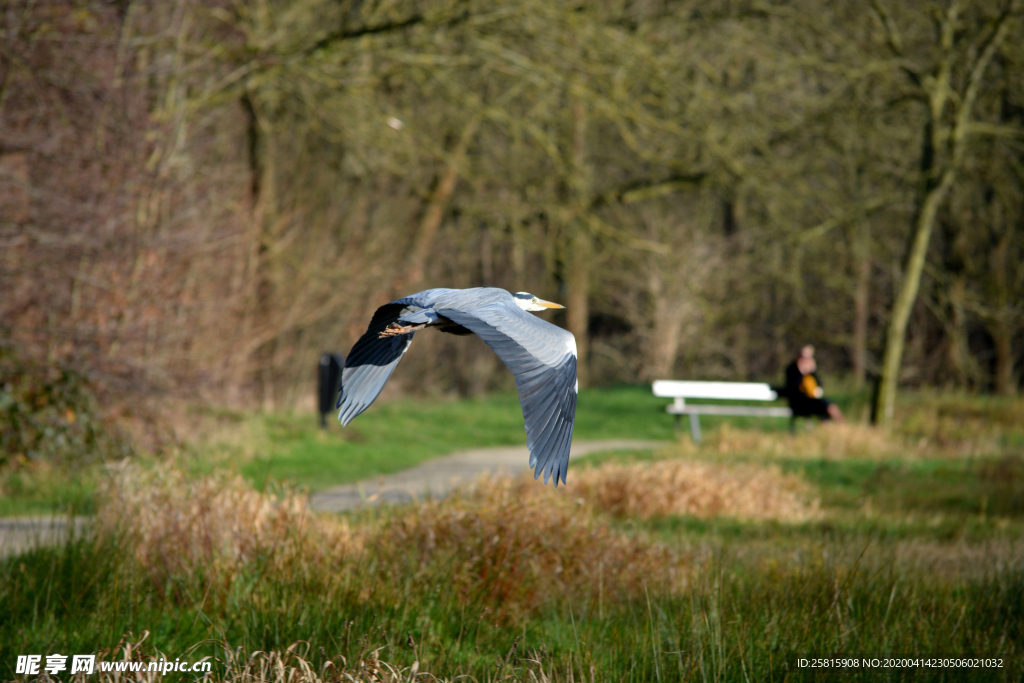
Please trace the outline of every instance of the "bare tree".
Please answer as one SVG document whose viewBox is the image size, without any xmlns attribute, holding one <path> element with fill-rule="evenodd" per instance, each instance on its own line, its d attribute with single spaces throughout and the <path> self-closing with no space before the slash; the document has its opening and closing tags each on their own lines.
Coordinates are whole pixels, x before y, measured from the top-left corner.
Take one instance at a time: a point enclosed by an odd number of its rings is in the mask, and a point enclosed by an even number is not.
<svg viewBox="0 0 1024 683">
<path fill-rule="evenodd" d="M 912 240 L 888 329 L 875 420 L 884 425 L 891 425 L 908 323 L 919 288 L 929 245 L 938 213 L 961 169 L 973 130 L 975 103 L 986 87 L 986 74 L 993 59 L 1010 33 L 1016 3 L 1008 1 L 993 18 L 963 17 L 964 4 L 953 0 L 938 17 L 937 62 L 924 65 L 905 63 L 901 67 L 927 104 L 927 117 L 921 156 L 921 179 Z M 905 57 L 903 35 L 896 21 L 880 3 L 876 1 L 875 9 L 885 29 L 889 48 L 896 57 Z M 964 71 L 964 78 L 954 78 L 954 71 Z"/>
</svg>

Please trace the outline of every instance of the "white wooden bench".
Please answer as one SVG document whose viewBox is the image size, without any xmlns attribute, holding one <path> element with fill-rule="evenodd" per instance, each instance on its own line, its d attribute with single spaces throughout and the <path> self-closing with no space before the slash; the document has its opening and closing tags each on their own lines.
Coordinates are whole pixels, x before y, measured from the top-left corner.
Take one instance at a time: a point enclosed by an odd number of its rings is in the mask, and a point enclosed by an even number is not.
<svg viewBox="0 0 1024 683">
<path fill-rule="evenodd" d="M 692 438 L 695 443 L 701 443 L 700 415 L 721 415 L 792 418 L 793 414 L 791 408 L 779 406 L 771 407 L 737 406 L 710 404 L 687 404 L 685 399 L 703 399 L 772 401 L 778 399 L 778 394 L 770 385 L 761 383 L 684 381 L 658 380 L 652 384 L 653 394 L 658 397 L 673 398 L 673 403 L 666 407 L 666 412 L 676 415 L 677 428 L 683 414 L 689 415 Z"/>
</svg>

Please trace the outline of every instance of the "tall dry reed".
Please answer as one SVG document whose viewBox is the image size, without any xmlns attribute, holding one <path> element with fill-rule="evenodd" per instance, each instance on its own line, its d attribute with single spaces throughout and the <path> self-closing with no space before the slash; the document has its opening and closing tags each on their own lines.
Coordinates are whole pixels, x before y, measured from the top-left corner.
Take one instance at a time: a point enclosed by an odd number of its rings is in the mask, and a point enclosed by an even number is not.
<svg viewBox="0 0 1024 683">
<path fill-rule="evenodd" d="M 573 477 L 570 490 L 598 509 L 622 517 L 648 518 L 689 515 L 705 519 L 720 516 L 746 520 L 765 521 L 802 522 L 818 518 L 822 515 L 812 489 L 798 476 L 781 472 L 777 467 L 742 464 L 721 464 L 682 459 L 670 459 L 624 465 L 611 462 L 597 468 L 579 470 Z"/>
<path fill-rule="evenodd" d="M 101 534 L 116 536 L 131 547 L 134 558 L 143 569 L 149 572 L 158 585 L 170 578 L 204 577 L 228 586 L 240 569 L 259 555 L 281 566 L 296 564 L 314 566 L 329 558 L 336 559 L 358 551 L 363 541 L 362 534 L 351 529 L 346 520 L 327 520 L 310 511 L 305 496 L 292 492 L 274 496 L 256 491 L 238 475 L 222 472 L 193 480 L 171 466 L 162 464 L 148 470 L 127 462 L 114 467 L 103 491 L 97 515 L 97 528 Z"/>
<path fill-rule="evenodd" d="M 529 613 L 567 601 L 599 607 L 642 594 L 645 588 L 671 593 L 687 580 L 689 563 L 683 554 L 640 533 L 626 534 L 577 497 L 526 480 L 482 479 L 475 488 L 444 500 L 387 510 L 353 525 L 344 517 L 313 514 L 302 496 L 291 494 L 276 497 L 256 491 L 236 475 L 217 474 L 193 480 L 166 465 L 149 470 L 124 465 L 112 475 L 97 515 L 98 532 L 128 542 L 135 561 L 159 587 L 172 578 L 197 581 L 222 593 L 246 567 L 259 560 L 261 574 L 272 572 L 283 578 L 304 576 L 324 587 L 354 577 L 364 600 L 391 600 L 405 583 L 413 589 L 431 582 L 417 578 L 439 577 L 464 600 L 486 607 L 499 619 Z"/>
<path fill-rule="evenodd" d="M 367 650 L 351 661 L 340 654 L 315 665 L 308 643 L 296 642 L 284 650 L 246 652 L 243 648 L 232 648 L 227 642 L 220 645 L 221 657 L 185 660 L 191 663 L 209 661 L 212 669 L 201 680 L 220 683 L 410 683 L 417 681 L 424 683 L 440 683 L 451 679 L 441 679 L 427 672 L 420 671 L 418 661 L 404 667 L 380 659 L 381 648 Z M 77 673 L 68 679 L 73 683 L 156 683 L 164 679 L 164 674 L 149 671 L 123 672 L 101 671 L 98 662 L 126 662 L 141 663 L 147 666 L 150 662 L 173 661 L 170 657 L 147 644 L 149 633 L 145 631 L 137 637 L 128 632 L 114 648 L 98 651 L 94 674 Z M 527 680 L 545 683 L 548 679 L 538 665 L 537 672 L 527 676 Z M 513 680 L 511 676 L 503 678 L 499 676 L 494 681 Z M 54 681 L 44 674 L 39 680 Z"/>
<path fill-rule="evenodd" d="M 768 459 L 797 459 L 808 458 L 877 460 L 931 455 L 927 442 L 913 441 L 902 435 L 875 428 L 867 425 L 849 423 L 837 424 L 833 423 L 805 425 L 794 435 L 750 429 L 740 429 L 726 423 L 707 435 L 700 447 L 696 447 L 687 439 L 679 442 L 671 451 L 685 455 L 718 456 L 752 456 Z"/>
<path fill-rule="evenodd" d="M 1013 434 L 1024 421 L 1024 402 L 993 404 L 991 417 L 975 406 L 933 401 L 908 409 L 895 430 L 889 431 L 864 424 L 851 423 L 806 423 L 793 435 L 750 429 L 741 429 L 727 423 L 709 433 L 700 447 L 696 447 L 687 439 L 680 442 L 676 449 L 687 454 L 716 455 L 750 455 L 767 458 L 807 458 L 879 460 L 937 458 L 959 458 L 1014 454 L 1018 452 Z"/>
<path fill-rule="evenodd" d="M 439 502 L 429 502 L 400 512 L 383 531 L 379 547 L 400 554 L 414 565 L 413 571 L 430 572 L 440 566 L 449 575 L 452 587 L 466 600 L 479 600 L 494 607 L 499 619 L 530 612 L 568 600 L 576 604 L 587 603 L 597 607 L 644 594 L 645 586 L 667 595 L 684 586 L 690 574 L 690 561 L 681 551 L 651 540 L 644 534 L 628 534 L 614 528 L 570 490 L 541 486 L 528 477 L 513 479 L 481 477 L 472 490 Z"/>
</svg>

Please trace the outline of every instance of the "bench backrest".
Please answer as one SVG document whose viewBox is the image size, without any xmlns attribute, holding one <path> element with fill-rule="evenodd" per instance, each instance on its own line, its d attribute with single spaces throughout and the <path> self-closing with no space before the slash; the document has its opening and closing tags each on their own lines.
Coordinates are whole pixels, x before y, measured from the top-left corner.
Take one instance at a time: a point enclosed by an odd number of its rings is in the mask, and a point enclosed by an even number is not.
<svg viewBox="0 0 1024 683">
<path fill-rule="evenodd" d="M 653 395 L 660 397 L 747 400 L 755 400 L 770 401 L 778 398 L 777 393 L 766 383 L 685 381 L 659 380 L 652 383 Z"/>
</svg>

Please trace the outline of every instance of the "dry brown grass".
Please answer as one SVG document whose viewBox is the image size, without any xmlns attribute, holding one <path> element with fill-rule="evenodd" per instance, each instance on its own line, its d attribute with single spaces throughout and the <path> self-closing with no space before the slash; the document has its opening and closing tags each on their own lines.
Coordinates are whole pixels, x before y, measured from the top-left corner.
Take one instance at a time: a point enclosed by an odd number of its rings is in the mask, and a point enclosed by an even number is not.
<svg viewBox="0 0 1024 683">
<path fill-rule="evenodd" d="M 238 476 L 219 474 L 192 481 L 168 466 L 145 470 L 125 464 L 113 474 L 96 517 L 100 534 L 121 536 L 133 548 L 135 562 L 161 586 L 170 578 L 197 579 L 222 592 L 254 559 L 262 562 L 260 572 L 299 573 L 326 586 L 345 579 L 345 572 L 362 572 L 356 582 L 364 599 L 379 599 L 400 589 L 394 578 L 401 575 L 415 589 L 419 578 L 441 575 L 463 599 L 485 606 L 499 620 L 536 611 L 567 600 L 601 606 L 644 593 L 645 586 L 669 593 L 685 584 L 689 563 L 680 553 L 643 535 L 621 532 L 566 490 L 540 486 L 531 480 L 481 479 L 473 490 L 422 505 L 383 510 L 355 524 L 341 517 L 316 515 L 309 510 L 304 497 L 292 494 L 273 496 L 256 491 Z"/>
<path fill-rule="evenodd" d="M 990 455 L 1013 455 L 1019 453 L 1021 428 L 1024 423 L 1024 401 L 1009 397 L 969 395 L 951 392 L 922 391 L 909 397 L 908 405 L 898 408 L 896 417 L 899 431 L 906 435 L 907 441 L 934 455 L 963 458 Z"/>
<path fill-rule="evenodd" d="M 410 683 L 417 681 L 424 683 L 440 683 L 451 679 L 441 679 L 429 673 L 420 671 L 418 661 L 407 667 L 396 665 L 380 659 L 381 648 L 369 650 L 351 661 L 339 654 L 318 666 L 311 661 L 311 647 L 306 643 L 296 642 L 284 650 L 246 652 L 241 648 L 233 649 L 225 643 L 222 649 L 224 656 L 223 662 L 212 662 L 211 671 L 201 679 L 226 683 Z M 139 637 L 127 633 L 114 648 L 98 652 L 95 674 L 78 673 L 68 679 L 75 683 L 156 683 L 165 677 L 157 672 L 104 672 L 99 670 L 99 661 L 149 663 L 172 660 L 146 643 L 149 634 L 145 630 Z M 547 683 L 548 678 L 538 662 L 526 662 L 527 668 L 503 677 L 499 669 L 495 682 L 511 680 Z M 51 681 L 55 680 L 43 674 L 37 680 Z M 186 659 L 191 663 L 202 660 Z"/>
<path fill-rule="evenodd" d="M 113 471 L 96 518 L 102 534 L 122 534 L 133 549 L 135 561 L 161 585 L 171 578 L 193 578 L 224 589 L 257 557 L 263 564 L 260 571 L 302 572 L 318 581 L 332 582 L 348 570 L 367 573 L 359 579 L 365 599 L 396 589 L 394 576 L 402 576 L 412 587 L 441 572 L 462 599 L 489 607 L 498 621 L 532 613 L 565 601 L 601 607 L 639 596 L 646 588 L 668 595 L 687 586 L 694 558 L 641 532 L 627 532 L 615 527 L 606 516 L 649 518 L 677 515 L 800 522 L 821 516 L 811 491 L 796 475 L 785 475 L 773 467 L 675 459 L 628 465 L 610 463 L 597 468 L 578 470 L 566 488 L 543 487 L 528 476 L 517 479 L 480 478 L 474 487 L 443 500 L 378 512 L 356 521 L 311 513 L 304 496 L 288 493 L 276 496 L 256 491 L 237 475 L 217 474 L 193 480 L 167 465 L 145 470 L 128 464 Z"/>
<path fill-rule="evenodd" d="M 954 394 L 934 395 L 925 393 L 911 397 L 912 404 L 900 408 L 896 429 L 890 431 L 852 422 L 842 423 L 805 424 L 795 435 L 737 428 L 727 423 L 707 434 L 703 444 L 698 448 L 688 439 L 681 440 L 677 449 L 687 454 L 714 455 L 754 455 L 767 458 L 885 459 L 960 458 L 1013 454 L 1020 450 L 1014 435 L 1020 433 L 1020 425 L 1024 424 L 1024 401 L 987 397 L 966 397 Z"/>
<path fill-rule="evenodd" d="M 709 456 L 752 455 L 767 459 L 790 458 L 861 459 L 876 460 L 928 456 L 935 454 L 928 441 L 914 440 L 866 425 L 850 423 L 838 424 L 831 423 L 817 424 L 808 429 L 802 429 L 793 435 L 776 432 L 740 429 L 725 423 L 719 429 L 709 433 L 700 447 L 696 447 L 689 439 L 683 439 L 673 449 L 676 454 Z"/>
<path fill-rule="evenodd" d="M 193 481 L 169 465 L 160 465 L 148 470 L 126 463 L 114 467 L 101 498 L 102 502 L 97 513 L 97 527 L 101 534 L 121 534 L 130 544 L 139 565 L 152 574 L 158 585 L 168 577 L 191 577 L 199 573 L 222 584 L 230 583 L 239 569 L 259 554 L 281 564 L 302 557 L 303 563 L 359 552 L 364 536 L 351 528 L 346 520 L 329 520 L 319 517 L 310 510 L 305 496 L 292 493 L 274 496 L 256 491 L 238 475 L 219 473 Z"/>
<path fill-rule="evenodd" d="M 487 605 L 494 605 L 499 619 L 533 611 L 564 598 L 600 606 L 643 594 L 645 587 L 668 594 L 686 585 L 691 563 L 677 551 L 642 534 L 630 535 L 610 527 L 571 490 L 539 486 L 532 478 L 500 479 L 481 477 L 470 492 L 408 509 L 384 529 L 381 546 L 411 557 L 423 572 L 439 557 L 455 588 L 466 599 L 482 599 Z"/>
<path fill-rule="evenodd" d="M 571 490 L 598 509 L 622 517 L 648 518 L 687 515 L 703 518 L 723 516 L 742 520 L 800 522 L 820 518 L 819 501 L 814 498 L 812 489 L 797 475 L 783 473 L 776 467 L 739 464 L 710 463 L 686 459 L 669 459 L 659 461 L 626 465 L 611 463 L 595 468 L 581 470 L 574 475 Z"/>
</svg>

